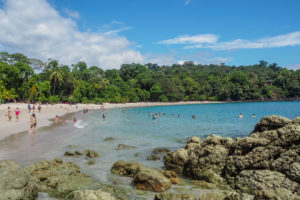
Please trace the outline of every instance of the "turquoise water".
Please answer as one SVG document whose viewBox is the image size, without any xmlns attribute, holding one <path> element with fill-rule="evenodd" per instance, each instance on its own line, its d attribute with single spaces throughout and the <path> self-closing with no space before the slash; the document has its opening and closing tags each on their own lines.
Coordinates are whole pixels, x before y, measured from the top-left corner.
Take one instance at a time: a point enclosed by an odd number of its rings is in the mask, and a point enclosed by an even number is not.
<svg viewBox="0 0 300 200">
<path fill-rule="evenodd" d="M 0 142 L 0 160 L 9 159 L 14 159 L 22 163 L 28 163 L 35 160 L 50 159 L 57 157 L 76 162 L 82 167 L 83 171 L 104 182 L 110 182 L 117 177 L 111 175 L 109 171 L 114 162 L 118 160 L 137 161 L 142 163 L 147 166 L 158 168 L 163 166 L 162 160 L 158 161 L 149 161 L 145 158 L 150 155 L 152 150 L 157 147 L 165 147 L 175 150 L 184 146 L 185 139 L 192 136 L 204 137 L 210 134 L 215 134 L 227 137 L 245 137 L 253 130 L 254 126 L 263 116 L 275 114 L 287 117 L 292 119 L 300 115 L 300 101 L 295 102 L 281 102 L 206 104 L 194 105 L 163 106 L 139 108 L 123 108 L 119 109 L 105 110 L 107 118 L 103 120 L 101 111 L 91 111 L 87 114 L 78 113 L 74 115 L 80 120 L 75 126 L 72 120 L 72 115 L 67 122 L 61 125 L 39 131 L 37 136 L 33 136 L 26 133 L 12 136 Z M 87 161 L 84 157 L 70 158 L 63 157 L 63 153 L 67 150 L 74 150 L 76 149 L 80 150 L 91 149 L 98 151 L 102 156 L 96 159 L 96 164 L 91 166 L 87 165 Z M 116 150 L 117 144 L 124 144 L 136 146 L 134 149 Z M 153 120 L 151 115 L 149 118 L 149 112 L 161 113 L 157 120 Z M 116 139 L 112 141 L 103 141 L 107 137 L 112 137 Z M 245 116 L 241 119 L 237 118 L 240 112 Z M 71 144 L 77 147 L 73 149 L 66 147 Z M 252 114 L 256 114 L 256 118 L 252 118 Z M 196 115 L 196 119 L 192 119 L 192 115 Z M 126 177 L 122 181 L 127 182 Z"/>
</svg>

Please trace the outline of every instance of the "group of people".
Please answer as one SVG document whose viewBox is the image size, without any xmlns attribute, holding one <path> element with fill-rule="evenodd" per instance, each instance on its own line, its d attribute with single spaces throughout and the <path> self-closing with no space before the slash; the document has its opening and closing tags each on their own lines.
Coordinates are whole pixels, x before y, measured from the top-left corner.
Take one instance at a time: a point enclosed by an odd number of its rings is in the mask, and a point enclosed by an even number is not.
<svg viewBox="0 0 300 200">
<path fill-rule="evenodd" d="M 157 120 L 158 118 L 158 116 L 164 116 L 167 114 L 165 113 L 158 112 L 158 113 L 153 112 L 153 115 L 151 112 L 148 112 L 149 119 L 150 117 L 151 119 L 151 114 L 152 114 L 152 118 L 153 120 Z M 177 118 L 180 118 L 182 116 L 179 114 L 178 113 Z M 171 114 L 172 118 L 176 117 L 175 116 L 175 114 Z M 196 116 L 194 115 L 191 116 L 193 117 L 191 118 L 196 119 Z"/>
<path fill-rule="evenodd" d="M 8 120 L 11 121 L 13 116 L 12 110 L 11 110 L 10 106 L 8 106 L 7 117 L 8 115 Z M 18 107 L 17 107 L 14 112 L 16 117 L 17 122 L 19 119 L 20 111 Z"/>
<path fill-rule="evenodd" d="M 238 118 L 242 119 L 243 118 L 243 114 L 241 112 L 238 116 Z M 252 118 L 255 118 L 257 116 L 254 114 L 252 114 Z"/>
</svg>

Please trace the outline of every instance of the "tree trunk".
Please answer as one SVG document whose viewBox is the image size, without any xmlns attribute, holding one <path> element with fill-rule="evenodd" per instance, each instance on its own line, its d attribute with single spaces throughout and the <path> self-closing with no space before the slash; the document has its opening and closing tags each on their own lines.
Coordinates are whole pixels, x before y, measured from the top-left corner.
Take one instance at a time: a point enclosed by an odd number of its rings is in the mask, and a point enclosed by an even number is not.
<svg viewBox="0 0 300 200">
<path fill-rule="evenodd" d="M 54 97 L 55 91 L 56 81 L 54 81 L 53 94 Z"/>
</svg>

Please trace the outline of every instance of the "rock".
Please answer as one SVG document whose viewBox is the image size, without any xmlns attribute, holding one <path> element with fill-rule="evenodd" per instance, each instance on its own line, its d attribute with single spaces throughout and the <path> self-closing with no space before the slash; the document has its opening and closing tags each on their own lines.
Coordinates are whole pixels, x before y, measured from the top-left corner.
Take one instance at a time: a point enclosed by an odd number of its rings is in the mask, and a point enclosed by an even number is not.
<svg viewBox="0 0 300 200">
<path fill-rule="evenodd" d="M 11 160 L 3 160 L 5 161 L 0 161 L 0 171 L 1 173 L 13 170 L 14 171 L 18 169 L 19 167 L 20 169 L 20 165 L 16 162 Z"/>
<path fill-rule="evenodd" d="M 270 115 L 272 116 L 267 116 L 262 118 L 258 124 L 256 124 L 256 125 L 253 132 L 259 132 L 269 130 L 275 130 L 282 127 L 287 125 L 291 123 L 292 121 L 289 119 L 285 117 L 283 117 L 276 115 Z"/>
<path fill-rule="evenodd" d="M 23 171 L 15 171 L 12 170 L 8 171 L 4 174 L 0 176 L 0 200 L 6 200 L 11 199 L 9 200 L 29 199 L 33 199 L 37 198 L 38 194 L 38 191 L 35 186 L 36 182 L 34 179 L 29 176 L 29 174 Z"/>
<path fill-rule="evenodd" d="M 184 171 L 183 170 L 185 164 L 188 160 L 188 151 L 185 149 L 181 148 L 177 150 L 178 151 L 168 153 L 163 159 L 164 159 L 164 165 L 166 169 L 175 171 L 180 174 Z"/>
<path fill-rule="evenodd" d="M 76 191 L 73 193 L 74 197 L 74 200 L 115 200 L 115 199 L 110 193 L 102 191 L 101 189 L 97 190 L 86 190 Z"/>
<path fill-rule="evenodd" d="M 112 137 L 107 137 L 103 140 L 106 141 L 111 141 L 115 139 Z"/>
<path fill-rule="evenodd" d="M 101 155 L 97 152 L 92 150 L 85 150 L 85 152 L 83 153 L 85 153 L 87 158 L 95 158 L 100 156 Z"/>
<path fill-rule="evenodd" d="M 160 172 L 171 181 L 172 184 L 181 184 L 181 182 L 179 178 L 177 176 L 176 172 L 168 170 L 161 170 Z"/>
<path fill-rule="evenodd" d="M 135 157 L 139 157 L 141 155 L 139 153 L 135 153 L 134 155 Z"/>
<path fill-rule="evenodd" d="M 296 117 L 296 118 L 292 120 L 292 123 L 298 125 L 300 125 L 300 117 Z"/>
<path fill-rule="evenodd" d="M 75 153 L 68 151 L 67 150 L 64 154 L 64 156 L 75 156 Z"/>
<path fill-rule="evenodd" d="M 129 145 L 123 144 L 119 144 L 116 149 L 117 150 L 128 149 L 132 149 L 137 147 Z"/>
<path fill-rule="evenodd" d="M 80 151 L 76 150 L 74 153 L 76 154 L 74 155 L 82 156 L 80 155 L 84 155 L 84 153 Z"/>
<path fill-rule="evenodd" d="M 142 165 L 138 163 L 134 162 L 127 162 L 120 160 L 113 164 L 113 165 L 111 169 L 111 173 L 120 175 L 124 176 L 128 176 L 133 177 L 135 175 L 136 175 L 138 168 L 142 167 Z"/>
<path fill-rule="evenodd" d="M 202 141 L 200 137 L 192 136 L 194 137 L 189 137 L 187 140 L 187 144 L 192 143 L 197 143 L 201 144 Z"/>
<path fill-rule="evenodd" d="M 235 185 L 240 191 L 248 193 L 255 193 L 256 196 L 260 196 L 262 195 L 258 192 L 262 192 L 264 197 L 267 197 L 266 194 L 271 193 L 273 193 L 274 190 L 283 188 L 287 190 L 290 190 L 292 194 L 296 194 L 300 195 L 300 188 L 298 183 L 293 181 L 289 179 L 283 174 L 279 172 L 267 170 L 243 170 L 236 178 L 236 183 Z"/>
<path fill-rule="evenodd" d="M 134 178 L 133 182 L 136 188 L 139 189 L 157 192 L 161 192 L 166 190 L 170 188 L 171 186 L 171 181 L 160 172 L 157 170 L 156 170 L 149 168 L 144 167 L 140 167 L 137 172 Z"/>
<path fill-rule="evenodd" d="M 155 148 L 152 152 L 152 154 L 162 154 L 170 152 L 171 151 L 167 148 L 163 147 L 157 147 L 159 148 Z"/>
<path fill-rule="evenodd" d="M 147 160 L 160 160 L 160 157 L 156 155 L 151 155 L 147 157 Z"/>
<path fill-rule="evenodd" d="M 300 118 L 295 118 L 293 121 L 283 117 L 277 116 L 268 116 L 263 118 L 255 127 L 254 131 L 248 137 L 242 138 L 236 138 L 235 141 L 230 138 L 224 138 L 214 135 L 207 136 L 204 140 L 196 137 L 189 138 L 184 149 L 179 149 L 164 156 L 164 165 L 165 169 L 172 170 L 179 174 L 198 181 L 200 187 L 205 188 L 218 188 L 227 189 L 230 187 L 238 192 L 245 192 L 254 195 L 256 199 L 298 199 L 295 197 L 300 196 Z M 249 199 L 245 195 L 241 197 L 240 193 L 232 193 L 226 196 L 226 199 Z"/>
<path fill-rule="evenodd" d="M 63 162 L 64 161 L 58 158 L 55 158 L 53 161 L 59 164 L 62 164 Z"/>
<path fill-rule="evenodd" d="M 52 196 L 57 197 L 63 197 L 67 199 L 71 196 L 73 191 L 89 189 L 98 189 L 99 185 L 96 181 L 88 177 L 86 174 L 80 173 L 80 169 L 79 166 L 71 162 L 67 162 L 61 163 L 54 161 L 49 161 L 45 160 L 45 161 L 36 162 L 36 163 L 23 169 L 26 173 L 36 181 L 35 188 L 39 191 L 48 193 Z"/>
<path fill-rule="evenodd" d="M 88 163 L 88 165 L 92 165 L 96 164 L 96 161 L 94 160 L 89 160 Z"/>
<path fill-rule="evenodd" d="M 168 193 L 158 193 L 160 194 L 156 194 L 154 200 L 197 200 L 199 199 L 191 195 L 185 194 Z"/>
</svg>

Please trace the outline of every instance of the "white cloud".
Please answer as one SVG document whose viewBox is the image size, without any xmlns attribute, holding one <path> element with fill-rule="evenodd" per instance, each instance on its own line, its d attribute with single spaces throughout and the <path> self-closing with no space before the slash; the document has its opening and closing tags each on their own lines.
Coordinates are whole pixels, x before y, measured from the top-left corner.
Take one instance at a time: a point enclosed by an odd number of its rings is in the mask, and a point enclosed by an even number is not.
<svg viewBox="0 0 300 200">
<path fill-rule="evenodd" d="M 247 49 L 271 48 L 279 47 L 283 47 L 300 45 L 300 30 L 295 32 L 289 33 L 272 37 L 267 37 L 254 40 L 236 39 L 231 41 L 223 42 L 218 42 L 218 37 L 213 34 L 207 34 L 191 36 L 180 36 L 172 39 L 160 41 L 159 44 L 185 44 L 184 49 L 189 49 L 208 48 L 216 50 L 224 50 Z"/>
<path fill-rule="evenodd" d="M 191 2 L 191 0 L 185 0 L 185 5 L 189 5 Z"/>
<path fill-rule="evenodd" d="M 157 43 L 164 44 L 193 44 L 210 43 L 215 43 L 218 39 L 218 37 L 216 35 L 212 34 L 201 34 L 192 36 L 188 35 L 185 35 L 179 36 L 175 38 L 170 39 L 161 41 Z"/>
<path fill-rule="evenodd" d="M 290 65 L 286 67 L 287 69 L 300 70 L 300 64 L 294 64 Z"/>
<path fill-rule="evenodd" d="M 87 62 L 88 65 L 97 65 L 103 68 L 119 67 L 122 63 L 143 63 L 144 59 L 140 52 L 133 49 L 133 43 L 129 41 L 124 37 L 119 36 L 115 34 L 111 34 L 95 32 L 80 32 L 75 21 L 70 18 L 64 18 L 45 0 L 5 0 L 2 8 L 0 8 L 0 43 L 1 51 L 4 50 L 11 52 L 20 52 L 30 57 L 38 58 L 42 60 L 47 60 L 48 58 L 57 59 L 64 64 L 70 64 L 75 63 L 81 60 Z"/>
<path fill-rule="evenodd" d="M 73 11 L 66 8 L 64 8 L 63 11 L 65 13 L 70 17 L 75 19 L 79 19 L 80 18 L 80 14 L 76 11 Z"/>
<path fill-rule="evenodd" d="M 222 42 L 215 44 L 206 46 L 209 48 L 220 50 L 242 49 L 249 49 L 266 48 L 283 47 L 300 45 L 300 31 L 296 31 L 298 32 L 294 32 L 286 34 L 270 37 L 263 38 L 251 41 L 252 40 L 238 39 L 227 42 Z"/>
</svg>

